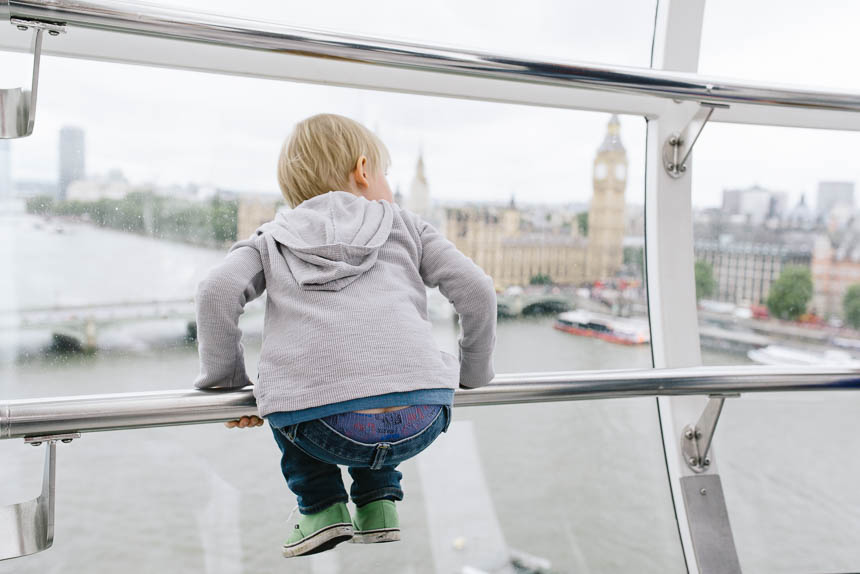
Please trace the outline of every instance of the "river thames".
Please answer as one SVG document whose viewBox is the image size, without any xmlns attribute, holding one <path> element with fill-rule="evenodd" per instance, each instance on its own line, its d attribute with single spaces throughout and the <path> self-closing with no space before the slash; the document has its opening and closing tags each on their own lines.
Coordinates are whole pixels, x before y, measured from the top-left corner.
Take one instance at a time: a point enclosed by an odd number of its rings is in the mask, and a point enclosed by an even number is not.
<svg viewBox="0 0 860 574">
<path fill-rule="evenodd" d="M 406 499 L 399 505 L 403 542 L 383 545 L 340 545 L 336 551 L 285 562 L 278 549 L 288 533 L 287 517 L 295 502 L 278 470 L 279 454 L 268 428 L 232 430 L 216 424 L 90 434 L 58 448 L 55 546 L 40 554 L 0 564 L 0 573 L 183 572 L 387 572 L 426 573 L 538 571 L 555 572 L 685 572 L 665 469 L 655 399 L 637 399 L 457 408 L 452 426 L 428 451 L 402 466 Z M 755 572 L 860 571 L 860 507 L 857 420 L 860 396 L 833 393 L 748 396 L 727 401 L 715 440 L 735 540 L 744 570 Z M 89 226 L 17 214 L 2 216 L 0 310 L 8 319 L 23 309 L 192 298 L 197 281 L 226 253 Z M 187 317 L 176 316 L 98 326 L 99 351 L 91 355 L 44 352 L 52 329 L 4 327 L 0 334 L 0 397 L 7 399 L 189 388 L 197 370 L 196 345 L 185 340 Z M 495 358 L 497 373 L 651 367 L 649 346 L 622 346 L 553 330 L 553 317 L 500 321 Z M 43 451 L 18 441 L 0 441 L 0 503 L 11 504 L 38 494 Z M 258 302 L 242 317 L 247 371 L 255 379 L 262 320 Z M 457 327 L 443 312 L 433 326 L 441 349 L 455 351 Z M 704 352 L 708 364 L 748 363 L 745 356 Z M 517 570 L 510 558 L 530 568 Z"/>
</svg>

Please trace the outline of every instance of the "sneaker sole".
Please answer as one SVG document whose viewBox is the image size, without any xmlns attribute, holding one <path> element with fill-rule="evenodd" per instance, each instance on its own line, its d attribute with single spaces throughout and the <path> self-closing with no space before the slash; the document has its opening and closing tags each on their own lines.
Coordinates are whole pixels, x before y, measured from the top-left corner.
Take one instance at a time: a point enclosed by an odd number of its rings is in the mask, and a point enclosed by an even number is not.
<svg viewBox="0 0 860 574">
<path fill-rule="evenodd" d="M 328 550 L 343 542 L 350 540 L 353 536 L 354 530 L 351 525 L 342 523 L 333 525 L 320 530 L 301 541 L 289 546 L 284 546 L 282 553 L 284 557 L 291 557 L 314 554 Z"/>
<path fill-rule="evenodd" d="M 355 532 L 350 542 L 358 544 L 367 544 L 376 543 L 393 542 L 401 540 L 400 531 L 399 529 L 380 529 L 374 530 Z"/>
</svg>

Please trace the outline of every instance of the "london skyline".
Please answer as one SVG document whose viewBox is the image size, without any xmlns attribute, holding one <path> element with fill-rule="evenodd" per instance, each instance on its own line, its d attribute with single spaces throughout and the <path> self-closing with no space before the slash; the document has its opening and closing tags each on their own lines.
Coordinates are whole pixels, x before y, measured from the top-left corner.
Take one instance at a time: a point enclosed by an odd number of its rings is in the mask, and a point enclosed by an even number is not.
<svg viewBox="0 0 860 574">
<path fill-rule="evenodd" d="M 392 151 L 391 185 L 407 189 L 418 151 L 422 148 L 436 198 L 502 202 L 514 194 L 520 200 L 555 204 L 588 201 L 594 141 L 601 136 L 608 114 L 419 96 L 49 57 L 45 56 L 40 81 L 39 117 L 34 136 L 13 142 L 14 179 L 41 180 L 56 172 L 56 134 L 63 125 L 78 125 L 87 130 L 92 174 L 119 168 L 132 180 L 167 185 L 194 182 L 243 191 L 277 191 L 273 170 L 280 145 L 295 121 L 324 110 L 354 117 L 378 132 Z M 508 53 L 649 67 L 654 2 L 609 2 L 600 5 L 553 2 L 513 20 L 504 12 L 485 14 L 480 7 L 445 1 L 431 8 L 416 7 L 416 18 L 404 20 L 395 3 L 376 2 L 378 19 L 359 20 L 350 5 L 299 5 L 290 11 L 289 20 L 295 24 L 502 51 Z M 763 3 L 744 7 L 745 19 L 737 19 L 738 2 L 707 4 L 698 72 L 757 81 L 803 82 L 823 88 L 860 89 L 860 81 L 846 73 L 838 55 L 855 54 L 860 42 L 850 30 L 852 6 L 824 1 L 810 22 L 800 2 L 782 2 L 777 10 Z M 706 127 L 693 155 L 693 205 L 719 206 L 723 189 L 757 185 L 788 193 L 792 204 L 804 193 L 811 199 L 820 180 L 860 181 L 860 168 L 851 151 L 860 147 L 860 133 L 765 127 L 711 123 Z M 622 136 L 630 158 L 628 197 L 630 202 L 644 202 L 645 122 L 641 117 L 621 116 Z M 0 62 L 8 85 L 25 85 L 32 65 L 30 55 L 0 53 Z M 230 3 L 184 0 L 188 8 L 224 12 L 236 11 Z M 285 20 L 277 2 L 261 2 L 259 17 Z M 253 94 L 255 108 L 266 112 L 262 122 L 247 114 L 248 94 Z M 726 33 L 741 34 L 744 43 L 723 42 Z M 802 28 L 805 42 L 798 42 L 796 33 Z M 541 22 L 527 21 L 541 13 Z"/>
</svg>

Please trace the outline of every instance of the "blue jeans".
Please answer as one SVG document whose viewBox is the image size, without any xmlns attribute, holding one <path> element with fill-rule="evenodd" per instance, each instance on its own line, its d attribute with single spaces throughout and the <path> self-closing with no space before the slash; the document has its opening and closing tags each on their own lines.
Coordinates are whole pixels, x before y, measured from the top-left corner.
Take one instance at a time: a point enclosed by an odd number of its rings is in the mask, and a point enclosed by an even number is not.
<svg viewBox="0 0 860 574">
<path fill-rule="evenodd" d="M 289 488 L 298 498 L 299 511 L 303 514 L 313 514 L 339 502 L 348 502 L 348 497 L 337 465 L 346 465 L 353 481 L 350 490 L 351 499 L 358 507 L 379 499 L 403 500 L 403 492 L 400 486 L 402 475 L 395 467 L 424 450 L 443 432 L 447 431 L 451 418 L 451 406 L 443 406 L 432 422 L 418 433 L 400 440 L 370 444 L 356 441 L 338 432 L 319 419 L 281 427 L 270 426 L 282 453 L 281 468 Z"/>
</svg>

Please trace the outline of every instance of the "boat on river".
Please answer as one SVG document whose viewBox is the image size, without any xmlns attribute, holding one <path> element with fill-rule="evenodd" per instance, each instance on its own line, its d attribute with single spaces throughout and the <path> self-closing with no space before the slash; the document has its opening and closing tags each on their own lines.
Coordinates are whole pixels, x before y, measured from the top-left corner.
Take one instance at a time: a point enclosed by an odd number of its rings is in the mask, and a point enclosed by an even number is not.
<svg viewBox="0 0 860 574">
<path fill-rule="evenodd" d="M 767 365 L 805 365 L 809 366 L 820 365 L 837 365 L 852 368 L 860 368 L 860 362 L 852 357 L 849 353 L 840 350 L 830 349 L 820 353 L 777 345 L 769 345 L 760 349 L 753 349 L 747 352 L 747 356 L 756 363 Z"/>
<path fill-rule="evenodd" d="M 613 343 L 627 345 L 634 345 L 648 343 L 650 339 L 649 325 L 647 321 L 627 318 L 621 318 L 580 310 L 559 313 L 553 328 L 576 335 L 596 338 Z"/>
</svg>

